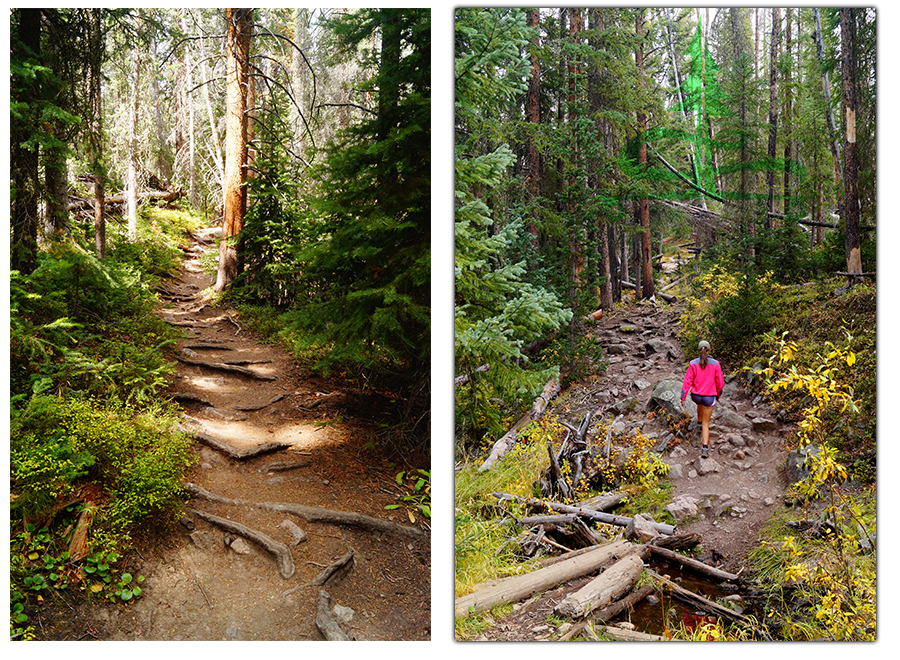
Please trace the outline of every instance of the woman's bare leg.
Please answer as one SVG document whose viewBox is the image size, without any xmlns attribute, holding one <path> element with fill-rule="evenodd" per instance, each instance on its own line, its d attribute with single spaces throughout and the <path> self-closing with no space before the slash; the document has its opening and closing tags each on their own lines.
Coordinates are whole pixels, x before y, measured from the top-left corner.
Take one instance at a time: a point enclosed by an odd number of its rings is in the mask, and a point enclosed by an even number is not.
<svg viewBox="0 0 900 660">
<path fill-rule="evenodd" d="M 709 443 L 709 426 L 713 409 L 712 407 L 698 405 L 697 410 L 698 420 L 701 424 L 702 444 L 707 447 Z"/>
</svg>

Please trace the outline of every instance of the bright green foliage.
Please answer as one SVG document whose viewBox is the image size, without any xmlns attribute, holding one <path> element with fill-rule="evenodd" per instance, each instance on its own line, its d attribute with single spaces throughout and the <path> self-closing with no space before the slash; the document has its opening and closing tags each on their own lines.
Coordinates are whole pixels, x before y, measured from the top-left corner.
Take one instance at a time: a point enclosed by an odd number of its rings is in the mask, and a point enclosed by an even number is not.
<svg viewBox="0 0 900 660">
<path fill-rule="evenodd" d="M 65 498 L 87 473 L 103 487 L 107 502 L 101 515 L 114 530 L 125 532 L 135 523 L 171 510 L 177 503 L 181 475 L 192 460 L 188 451 L 191 442 L 182 435 L 171 431 L 171 422 L 160 422 L 160 411 L 137 415 L 135 410 L 112 402 L 102 405 L 85 400 L 37 396 L 12 420 L 10 454 L 14 517 L 46 515 L 55 503 Z"/>
</svg>

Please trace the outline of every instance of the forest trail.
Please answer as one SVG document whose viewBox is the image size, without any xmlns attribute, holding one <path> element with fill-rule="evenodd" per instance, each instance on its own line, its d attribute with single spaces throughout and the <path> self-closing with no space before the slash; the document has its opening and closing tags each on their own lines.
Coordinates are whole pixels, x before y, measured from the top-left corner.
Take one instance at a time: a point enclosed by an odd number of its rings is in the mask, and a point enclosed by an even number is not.
<svg viewBox="0 0 900 660">
<path fill-rule="evenodd" d="M 142 596 L 129 606 L 98 608 L 92 625 L 100 638 L 119 640 L 323 640 L 315 622 L 320 588 L 329 594 L 351 640 L 422 640 L 430 638 L 430 523 L 417 514 L 414 524 L 404 509 L 387 511 L 384 506 L 398 502 L 394 475 L 407 466 L 395 466 L 373 446 L 374 426 L 367 421 L 368 406 L 375 405 L 362 395 L 309 375 L 282 349 L 256 341 L 231 311 L 207 305 L 203 296 L 211 281 L 199 265 L 199 254 L 214 243 L 212 231 L 198 232 L 179 279 L 167 284 L 160 316 L 186 332 L 178 344 L 180 365 L 170 393 L 185 409 L 184 427 L 205 440 L 194 445 L 198 461 L 185 480 L 221 498 L 261 503 L 289 503 L 357 513 L 395 523 L 409 534 L 308 521 L 291 514 L 197 497 L 185 503 L 188 512 L 173 535 L 139 541 L 140 565 L 129 567 L 133 574 L 146 576 Z M 241 524 L 286 546 L 288 556 L 272 554 L 262 546 L 209 522 L 208 513 Z M 350 566 L 336 573 L 322 586 L 305 586 L 353 549 Z M 308 538 L 296 544 L 296 525 Z M 213 368 L 200 365 L 204 362 L 226 366 Z M 254 457 L 236 458 L 261 450 Z"/>
<path fill-rule="evenodd" d="M 688 398 L 685 410 L 691 417 L 685 439 L 673 438 L 660 456 L 670 467 L 668 480 L 672 487 L 671 498 L 697 506 L 683 521 L 677 520 L 679 533 L 699 533 L 703 538 L 703 559 L 728 570 L 737 571 L 745 554 L 757 544 L 757 534 L 777 506 L 781 506 L 787 482 L 784 472 L 786 437 L 790 430 L 778 421 L 778 415 L 759 395 L 742 387 L 736 379 L 728 376 L 733 365 L 722 364 L 727 384 L 714 411 L 710 426 L 710 455 L 707 460 L 700 457 L 700 429 L 696 419 L 696 408 Z M 648 406 L 655 384 L 666 379 L 682 383 L 688 362 L 696 356 L 682 354 L 677 337 L 680 306 L 643 302 L 627 309 L 612 311 L 590 329 L 591 334 L 603 347 L 610 363 L 606 371 L 589 385 L 598 394 L 599 408 L 607 410 L 626 397 L 635 397 L 636 405 L 621 421 L 627 428 L 640 428 L 645 435 L 664 440 L 669 430 L 660 415 L 648 416 Z M 610 410 L 606 416 L 617 414 Z"/>
<path fill-rule="evenodd" d="M 616 419 L 623 408 L 627 410 L 619 422 L 619 433 L 640 429 L 643 434 L 656 440 L 661 457 L 670 467 L 671 501 L 684 504 L 677 517 L 677 533 L 696 533 L 702 536 L 701 551 L 696 559 L 731 572 L 739 572 L 747 553 L 759 544 L 758 533 L 777 507 L 781 507 L 788 482 L 785 472 L 785 443 L 790 430 L 776 420 L 776 415 L 759 396 L 742 388 L 735 379 L 728 377 L 728 365 L 723 365 L 727 385 L 712 417 L 710 437 L 711 451 L 708 459 L 700 458 L 700 431 L 693 405 L 687 404 L 693 417 L 684 439 L 666 437 L 671 434 L 663 418 L 648 405 L 655 385 L 662 381 L 677 381 L 679 390 L 690 357 L 682 355 L 676 335 L 681 306 L 642 301 L 622 309 L 611 310 L 586 330 L 601 345 L 608 364 L 606 370 L 570 387 L 553 403 L 552 412 L 576 428 L 586 413 L 593 412 L 593 422 Z M 587 576 L 556 587 L 522 604 L 480 636 L 479 640 L 504 641 L 556 640 L 562 632 L 549 621 L 555 604 L 594 577 Z M 588 447 L 604 441 L 594 433 L 588 435 Z M 659 521 L 661 512 L 647 512 Z"/>
</svg>

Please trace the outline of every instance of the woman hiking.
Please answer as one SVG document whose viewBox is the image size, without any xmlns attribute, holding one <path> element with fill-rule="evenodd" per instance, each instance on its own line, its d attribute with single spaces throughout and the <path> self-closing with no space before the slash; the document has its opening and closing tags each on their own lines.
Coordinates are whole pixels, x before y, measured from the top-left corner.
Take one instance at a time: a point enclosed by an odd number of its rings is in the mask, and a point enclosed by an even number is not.
<svg viewBox="0 0 900 660">
<path fill-rule="evenodd" d="M 709 425 L 713 409 L 721 394 L 724 384 L 723 374 L 719 362 L 709 356 L 710 344 L 704 340 L 698 343 L 699 357 L 690 362 L 684 379 L 681 395 L 681 402 L 683 407 L 687 395 L 690 391 L 692 400 L 697 406 L 697 418 L 702 428 L 702 439 L 701 458 L 708 458 L 709 450 Z"/>
</svg>

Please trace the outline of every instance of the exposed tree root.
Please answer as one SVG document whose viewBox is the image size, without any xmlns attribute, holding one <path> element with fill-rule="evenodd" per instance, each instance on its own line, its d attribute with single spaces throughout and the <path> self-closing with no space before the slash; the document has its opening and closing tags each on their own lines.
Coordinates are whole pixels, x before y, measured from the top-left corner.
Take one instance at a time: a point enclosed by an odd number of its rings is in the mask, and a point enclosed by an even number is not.
<svg viewBox="0 0 900 660">
<path fill-rule="evenodd" d="M 216 370 L 240 374 L 254 379 L 261 380 L 271 381 L 278 380 L 276 376 L 261 374 L 245 367 L 222 363 L 215 363 L 192 359 L 179 356 L 175 356 L 177 360 L 185 364 Z"/>
<path fill-rule="evenodd" d="M 327 641 L 350 641 L 348 635 L 341 630 L 333 613 L 332 597 L 324 590 L 320 590 L 318 597 L 316 611 L 316 625 Z"/>
<path fill-rule="evenodd" d="M 287 596 L 306 587 L 314 586 L 323 587 L 334 575 L 339 574 L 341 578 L 347 575 L 353 567 L 354 550 L 350 548 L 347 553 L 327 567 L 317 576 L 312 580 L 306 583 L 283 592 L 281 596 Z"/>
<path fill-rule="evenodd" d="M 280 442 L 269 442 L 241 449 L 236 448 L 217 438 L 206 433 L 189 429 L 179 425 L 178 430 L 188 434 L 199 442 L 225 454 L 235 460 L 244 460 L 283 449 L 290 446 L 290 443 Z"/>
<path fill-rule="evenodd" d="M 280 574 L 284 579 L 288 579 L 294 575 L 295 568 L 291 552 L 285 544 L 275 540 L 263 533 L 247 527 L 239 523 L 204 512 L 192 509 L 186 510 L 221 528 L 239 535 L 252 541 L 263 547 L 269 552 L 275 555 Z"/>
<path fill-rule="evenodd" d="M 263 404 L 258 404 L 236 405 L 232 409 L 244 411 L 256 411 L 268 407 L 290 395 L 282 393 L 273 397 L 267 402 Z"/>
<path fill-rule="evenodd" d="M 185 483 L 181 486 L 191 495 L 217 502 L 239 506 L 252 506 L 278 512 L 293 514 L 309 522 L 321 522 L 354 527 L 377 532 L 391 532 L 417 539 L 423 538 L 426 534 L 417 528 L 404 526 L 357 513 L 290 503 L 254 502 L 243 500 L 236 500 L 216 495 L 193 483 Z"/>
</svg>

